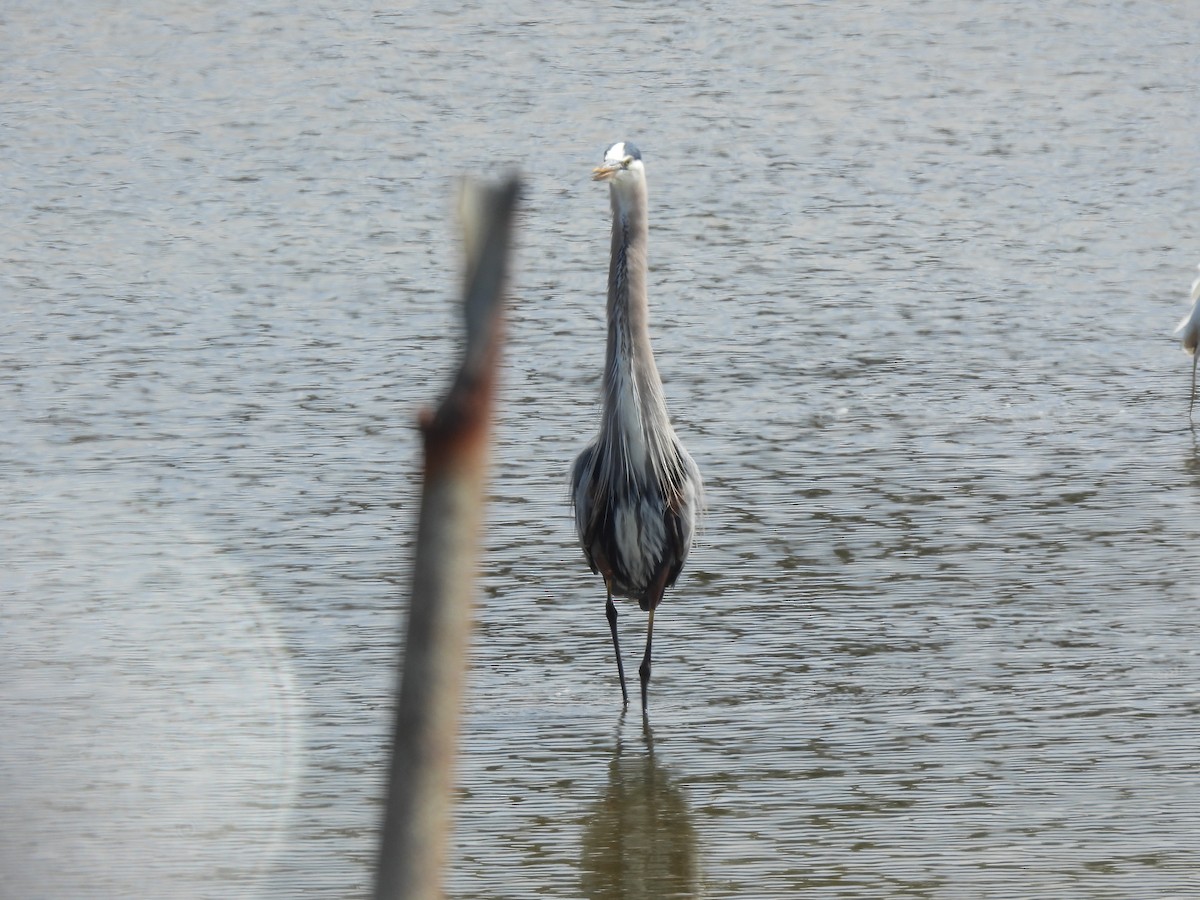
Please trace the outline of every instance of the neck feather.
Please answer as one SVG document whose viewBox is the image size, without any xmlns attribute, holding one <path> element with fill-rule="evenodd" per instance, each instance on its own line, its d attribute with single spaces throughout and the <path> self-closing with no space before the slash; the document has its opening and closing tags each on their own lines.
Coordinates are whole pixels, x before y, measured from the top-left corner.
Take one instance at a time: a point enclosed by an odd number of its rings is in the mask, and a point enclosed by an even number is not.
<svg viewBox="0 0 1200 900">
<path fill-rule="evenodd" d="M 646 281 L 648 232 L 645 183 L 641 182 L 628 185 L 612 186 L 610 190 L 613 213 L 607 311 L 609 328 L 607 352 L 609 365 L 621 361 L 633 365 L 654 367 L 648 329 L 648 312 L 646 298 Z"/>
<path fill-rule="evenodd" d="M 611 188 L 613 218 L 607 311 L 608 321 L 605 384 L 606 425 L 632 438 L 635 446 L 657 443 L 657 435 L 672 434 L 659 375 L 655 362 L 649 336 L 646 295 L 647 243 L 648 232 L 644 183 Z"/>
</svg>

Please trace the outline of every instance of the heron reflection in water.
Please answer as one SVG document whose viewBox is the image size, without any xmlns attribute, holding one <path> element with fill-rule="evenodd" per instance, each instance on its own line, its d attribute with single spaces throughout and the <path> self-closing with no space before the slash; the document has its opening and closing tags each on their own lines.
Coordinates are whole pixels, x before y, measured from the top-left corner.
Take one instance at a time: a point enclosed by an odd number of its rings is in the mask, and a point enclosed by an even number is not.
<svg viewBox="0 0 1200 900">
<path fill-rule="evenodd" d="M 1196 377 L 1197 349 L 1200 342 L 1200 276 L 1193 281 L 1191 288 L 1191 300 L 1193 307 L 1189 314 L 1182 319 L 1175 330 L 1175 334 L 1182 334 L 1181 338 L 1182 346 L 1193 358 L 1191 390 L 1189 405 L 1189 417 L 1191 417 L 1196 393 Z"/>
<path fill-rule="evenodd" d="M 582 895 L 590 900 L 630 900 L 634 898 L 680 898 L 702 896 L 704 876 L 698 849 L 699 838 L 687 792 L 669 768 L 657 761 L 649 721 L 643 720 L 643 746 L 625 747 L 621 734 L 624 727 L 623 714 L 610 761 L 605 789 L 596 801 L 587 807 L 583 821 L 580 874 Z"/>
<path fill-rule="evenodd" d="M 606 607 L 624 703 L 628 703 L 613 597 L 634 599 L 649 613 L 645 650 L 639 672 L 643 712 L 647 703 L 654 615 L 667 587 L 675 583 L 687 558 L 702 497 L 702 479 L 696 464 L 677 438 L 671 424 L 649 337 L 646 286 L 648 225 L 645 171 L 639 150 L 629 142 L 617 142 L 606 151 L 602 165 L 594 169 L 592 180 L 608 182 L 613 216 L 607 306 L 608 326 L 600 435 L 576 458 L 571 472 L 572 498 L 579 541 L 592 571 L 603 575 L 607 594 Z"/>
</svg>

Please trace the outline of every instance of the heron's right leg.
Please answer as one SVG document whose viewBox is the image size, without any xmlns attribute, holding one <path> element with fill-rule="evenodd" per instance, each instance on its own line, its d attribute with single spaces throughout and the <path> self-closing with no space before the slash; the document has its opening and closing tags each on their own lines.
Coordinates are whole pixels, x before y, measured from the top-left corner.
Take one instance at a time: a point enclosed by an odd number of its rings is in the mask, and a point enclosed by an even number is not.
<svg viewBox="0 0 1200 900">
<path fill-rule="evenodd" d="M 617 627 L 617 611 L 612 599 L 611 591 L 606 583 L 607 600 L 606 607 L 606 616 L 609 623 L 617 665 L 624 705 L 628 706 L 628 696 L 623 668 L 623 663 L 619 646 Z"/>
</svg>

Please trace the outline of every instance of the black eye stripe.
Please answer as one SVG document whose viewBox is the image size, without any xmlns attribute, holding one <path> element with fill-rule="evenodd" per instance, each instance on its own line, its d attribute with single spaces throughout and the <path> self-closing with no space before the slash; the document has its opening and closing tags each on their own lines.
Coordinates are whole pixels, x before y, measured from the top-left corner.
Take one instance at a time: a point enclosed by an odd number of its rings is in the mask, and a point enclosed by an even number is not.
<svg viewBox="0 0 1200 900">
<path fill-rule="evenodd" d="M 624 157 L 619 164 L 627 168 L 630 163 L 635 160 L 641 160 L 641 153 L 635 145 L 629 142 L 619 142 L 610 146 L 606 151 L 604 155 L 606 162 L 618 147 L 623 146 L 624 153 Z"/>
</svg>

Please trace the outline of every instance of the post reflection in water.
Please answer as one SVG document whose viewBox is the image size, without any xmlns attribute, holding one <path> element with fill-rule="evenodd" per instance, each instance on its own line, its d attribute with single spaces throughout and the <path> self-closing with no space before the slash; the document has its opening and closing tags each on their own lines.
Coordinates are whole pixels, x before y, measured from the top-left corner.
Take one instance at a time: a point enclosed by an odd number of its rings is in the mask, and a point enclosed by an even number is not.
<svg viewBox="0 0 1200 900">
<path fill-rule="evenodd" d="M 583 895 L 596 900 L 619 898 L 681 898 L 698 896 L 699 878 L 696 856 L 696 836 L 687 800 L 669 770 L 656 762 L 651 725 L 643 718 L 644 745 L 626 749 L 621 733 L 622 715 L 610 764 L 607 790 L 590 809 L 584 831 L 581 866 Z"/>
</svg>

